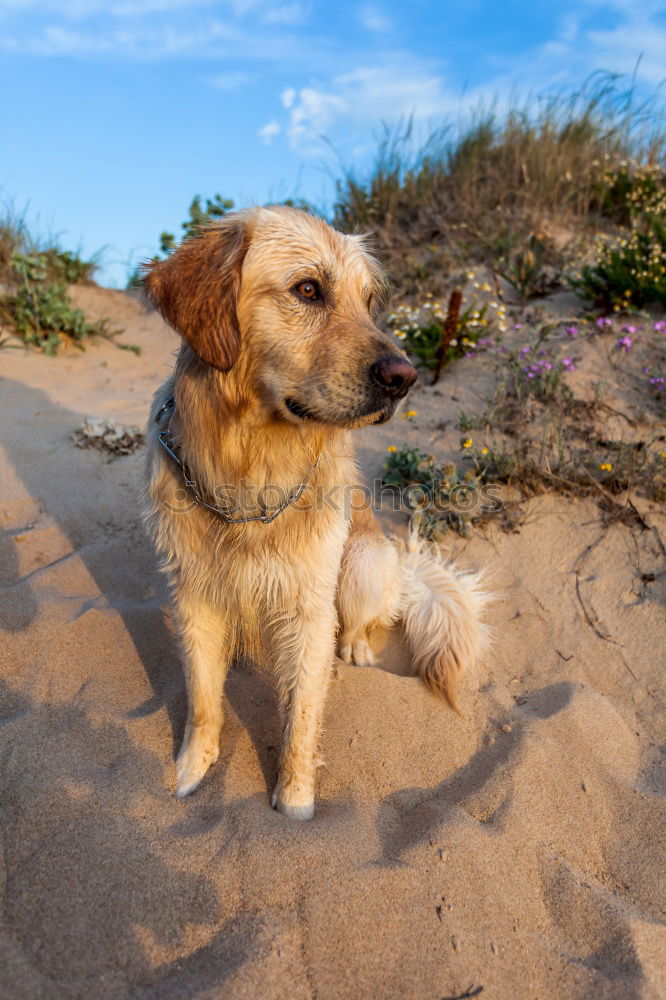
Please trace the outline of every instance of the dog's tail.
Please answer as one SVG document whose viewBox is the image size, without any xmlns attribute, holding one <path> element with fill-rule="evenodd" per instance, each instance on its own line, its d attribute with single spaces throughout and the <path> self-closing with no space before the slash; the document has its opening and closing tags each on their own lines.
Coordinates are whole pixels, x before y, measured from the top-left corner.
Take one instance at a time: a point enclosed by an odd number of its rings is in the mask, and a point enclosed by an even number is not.
<svg viewBox="0 0 666 1000">
<path fill-rule="evenodd" d="M 490 598 L 479 575 L 461 572 L 445 562 L 436 547 L 419 538 L 417 531 L 413 529 L 407 543 L 400 545 L 400 563 L 402 582 L 400 616 L 412 654 L 416 673 L 434 694 L 445 697 L 453 708 L 458 711 L 457 700 L 458 684 L 463 672 L 474 666 L 479 656 L 488 645 L 489 630 L 482 620 L 482 614 Z"/>
</svg>

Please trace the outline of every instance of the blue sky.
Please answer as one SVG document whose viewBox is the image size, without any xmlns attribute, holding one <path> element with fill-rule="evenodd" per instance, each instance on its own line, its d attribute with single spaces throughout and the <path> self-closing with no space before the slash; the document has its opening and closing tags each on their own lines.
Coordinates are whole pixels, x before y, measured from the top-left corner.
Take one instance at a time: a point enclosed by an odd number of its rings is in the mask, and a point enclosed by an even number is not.
<svg viewBox="0 0 666 1000">
<path fill-rule="evenodd" d="M 125 0 L 0 0 L 0 197 L 38 217 L 40 230 L 60 234 L 63 245 L 91 253 L 106 245 L 101 280 L 123 285 L 130 260 L 153 253 L 161 230 L 177 231 L 193 195 L 221 193 L 240 204 L 301 195 L 321 204 L 330 201 L 336 160 L 321 136 L 326 135 L 346 164 L 363 168 L 381 124 L 412 113 L 422 128 L 455 118 L 479 100 L 542 93 L 577 86 L 595 69 L 631 74 L 640 55 L 639 84 L 651 89 L 666 77 L 666 7 L 650 0 L 491 2 L 479 0 L 452 3 L 424 0 L 364 2 L 309 0 Z"/>
</svg>

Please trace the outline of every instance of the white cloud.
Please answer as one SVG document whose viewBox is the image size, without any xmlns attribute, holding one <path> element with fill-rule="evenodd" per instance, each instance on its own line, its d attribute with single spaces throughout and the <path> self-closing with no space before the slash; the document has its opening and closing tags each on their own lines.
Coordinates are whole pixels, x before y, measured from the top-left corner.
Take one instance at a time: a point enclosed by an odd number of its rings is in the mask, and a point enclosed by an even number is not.
<svg viewBox="0 0 666 1000">
<path fill-rule="evenodd" d="M 296 90 L 293 88 L 286 88 L 280 96 L 281 101 L 284 107 L 288 109 L 291 108 L 296 98 L 297 94 Z"/>
<path fill-rule="evenodd" d="M 210 80 L 210 84 L 213 88 L 225 91 L 232 91 L 237 89 L 249 82 L 252 78 L 248 73 L 237 71 L 229 71 L 217 75 Z"/>
<path fill-rule="evenodd" d="M 369 63 L 302 88 L 289 87 L 282 95 L 282 103 L 287 112 L 284 131 L 292 147 L 306 154 L 314 152 L 313 139 L 324 134 L 334 142 L 344 126 L 345 145 L 356 144 L 382 121 L 391 124 L 411 116 L 417 123 L 435 124 L 483 103 L 488 108 L 496 97 L 498 111 L 510 101 L 526 100 L 556 90 L 565 92 L 579 86 L 598 69 L 629 75 L 635 70 L 637 82 L 650 86 L 658 85 L 666 79 L 666 18 L 659 0 L 646 0 L 640 5 L 631 0 L 612 0 L 605 7 L 600 0 L 581 0 L 573 11 L 563 11 L 556 36 L 522 53 L 519 61 L 514 56 L 488 59 L 487 66 L 495 69 L 484 86 L 478 86 L 462 95 L 444 74 L 442 65 L 407 53 L 386 52 L 374 63 Z M 611 28 L 597 29 L 599 10 L 610 7 L 617 23 Z M 376 7 L 362 7 L 358 15 L 371 24 Z"/>
<path fill-rule="evenodd" d="M 108 35 L 104 37 L 87 34 L 66 28 L 52 26 L 46 28 L 41 40 L 37 42 L 34 51 L 38 54 L 72 55 L 87 54 L 97 54 L 112 51 L 120 40 Z M 123 45 L 128 43 L 129 38 L 122 38 Z"/>
<path fill-rule="evenodd" d="M 459 100 L 446 90 L 443 77 L 426 66 L 413 61 L 407 64 L 390 64 L 385 66 L 360 68 L 350 73 L 337 77 L 335 83 L 354 105 L 354 114 L 361 119 L 393 119 L 412 114 L 417 120 L 445 114 L 459 105 Z"/>
<path fill-rule="evenodd" d="M 372 127 L 383 121 L 393 121 L 411 116 L 417 121 L 439 118 L 460 107 L 460 99 L 447 89 L 444 78 L 429 66 L 412 59 L 395 60 L 380 66 L 362 67 L 334 78 L 327 88 L 306 87 L 295 91 L 292 87 L 283 94 L 282 102 L 289 111 L 288 135 L 292 146 L 299 146 L 304 141 L 323 134 L 343 117 L 347 124 Z"/>
<path fill-rule="evenodd" d="M 264 144 L 270 145 L 273 140 L 281 131 L 281 127 L 276 121 L 270 121 L 258 130 L 258 135 Z"/>
<path fill-rule="evenodd" d="M 434 123 L 477 102 L 481 96 L 536 95 L 554 87 L 571 88 L 599 67 L 630 74 L 642 52 L 637 79 L 653 86 L 666 77 L 666 21 L 661 0 L 581 0 L 563 4 L 558 30 L 552 38 L 520 53 L 492 51 L 480 58 L 476 76 L 486 71 L 487 83 L 462 97 L 452 73 L 442 64 L 408 52 L 391 51 L 384 35 L 393 29 L 381 0 L 361 0 L 354 17 L 375 35 L 373 61 L 368 60 L 368 39 L 350 23 L 333 35 L 323 19 L 308 21 L 314 0 L 0 0 L 0 15 L 7 30 L 0 36 L 0 50 L 80 58 L 110 56 L 120 59 L 217 59 L 242 69 L 210 72 L 209 85 L 223 91 L 233 91 L 258 76 L 254 63 L 279 75 L 275 109 L 269 108 L 265 116 L 274 115 L 260 132 L 263 141 L 272 141 L 281 132 L 298 151 L 311 151 L 313 138 L 325 133 L 335 140 L 344 127 L 346 146 L 361 144 L 382 120 L 393 124 L 401 116 Z M 285 87 L 287 73 L 301 84 Z M 306 23 L 308 32 L 297 30 Z"/>
<path fill-rule="evenodd" d="M 637 77 L 649 83 L 659 85 L 666 79 L 666 26 L 660 26 L 654 23 L 640 23 L 624 24 L 612 30 L 588 32 L 587 37 L 602 65 L 616 72 L 631 73 L 636 69 Z"/>
<path fill-rule="evenodd" d="M 303 22 L 306 17 L 306 13 L 303 7 L 300 3 L 291 3 L 269 8 L 261 15 L 261 19 L 267 24 L 280 25 L 295 25 Z"/>
<path fill-rule="evenodd" d="M 289 3 L 274 3 L 269 0 L 195 0 L 0 0 L 0 13 L 7 11 L 17 12 L 31 10 L 45 14 L 58 15 L 69 20 L 84 20 L 99 15 L 105 15 L 119 19 L 136 19 L 156 14 L 198 11 L 207 8 L 217 8 L 217 13 L 228 12 L 233 18 L 240 19 L 256 13 L 266 24 L 295 24 L 307 13 L 302 3 L 295 0 Z"/>
<path fill-rule="evenodd" d="M 524 54 L 517 65 L 515 58 L 506 61 L 504 73 L 496 81 L 499 87 L 528 86 L 536 93 L 559 83 L 568 87 L 579 84 L 597 70 L 630 75 L 636 70 L 636 80 L 652 86 L 660 84 L 666 77 L 666 13 L 662 0 L 580 0 L 576 11 L 563 14 L 556 36 Z M 614 27 L 601 29 L 593 27 L 594 15 L 598 11 L 615 14 Z"/>
<path fill-rule="evenodd" d="M 335 119 L 349 112 L 349 107 L 344 98 L 335 94 L 328 94 L 313 88 L 303 88 L 297 92 L 297 96 L 293 105 L 290 110 L 288 133 L 290 141 L 294 146 L 299 144 L 305 138 L 309 139 L 322 135 Z"/>
<path fill-rule="evenodd" d="M 363 5 L 358 12 L 358 18 L 361 24 L 368 30 L 377 33 L 385 33 L 391 30 L 393 25 L 389 18 L 380 11 L 377 7 L 369 5 Z"/>
<path fill-rule="evenodd" d="M 153 59 L 188 58 L 256 61 L 269 65 L 288 59 L 292 65 L 302 64 L 304 56 L 300 39 L 279 26 L 263 27 L 255 23 L 246 23 L 232 19 L 181 17 L 173 16 L 105 21 L 96 18 L 85 24 L 66 22 L 48 24 L 35 31 L 31 29 L 22 36 L 17 32 L 0 34 L 0 51 L 10 49 L 40 56 L 68 56 L 82 58 L 104 54 L 120 58 L 147 60 Z"/>
<path fill-rule="evenodd" d="M 50 15 L 57 15 L 67 20 L 84 20 L 100 15 L 108 15 L 118 19 L 143 17 L 151 14 L 193 10 L 212 6 L 216 0 L 113 0 L 109 2 L 105 0 L 0 0 L 0 12 L 12 11 L 17 12 L 31 10 Z"/>
</svg>

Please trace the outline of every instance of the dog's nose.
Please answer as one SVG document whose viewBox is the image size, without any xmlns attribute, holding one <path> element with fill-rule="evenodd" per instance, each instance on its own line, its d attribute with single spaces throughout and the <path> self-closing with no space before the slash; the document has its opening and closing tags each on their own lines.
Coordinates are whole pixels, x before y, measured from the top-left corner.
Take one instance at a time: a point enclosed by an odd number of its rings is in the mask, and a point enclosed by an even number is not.
<svg viewBox="0 0 666 1000">
<path fill-rule="evenodd" d="M 370 372 L 373 379 L 391 399 L 400 399 L 404 397 L 410 388 L 416 381 L 418 376 L 415 368 L 405 359 L 393 356 L 389 356 L 381 359 L 371 366 Z"/>
</svg>

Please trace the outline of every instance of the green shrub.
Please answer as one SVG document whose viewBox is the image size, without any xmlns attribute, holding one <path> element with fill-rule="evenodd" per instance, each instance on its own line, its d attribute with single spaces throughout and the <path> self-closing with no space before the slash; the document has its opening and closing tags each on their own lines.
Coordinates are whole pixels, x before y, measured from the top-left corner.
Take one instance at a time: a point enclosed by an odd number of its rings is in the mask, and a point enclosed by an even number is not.
<svg viewBox="0 0 666 1000">
<path fill-rule="evenodd" d="M 16 294 L 5 297 L 4 306 L 15 327 L 16 331 L 25 343 L 41 347 L 47 355 L 54 355 L 65 336 L 81 347 L 81 341 L 91 336 L 108 333 L 108 322 L 103 320 L 93 324 L 87 321 L 82 310 L 73 308 L 67 299 L 66 286 L 61 283 L 50 283 L 40 280 L 23 284 Z"/>
<path fill-rule="evenodd" d="M 219 193 L 210 198 L 206 198 L 204 206 L 202 202 L 202 196 L 196 195 L 193 199 L 188 210 L 188 218 L 180 225 L 183 232 L 183 240 L 195 235 L 200 228 L 214 219 L 223 217 L 226 213 L 234 208 L 234 200 L 223 198 Z M 179 244 L 177 236 L 173 233 L 163 231 L 159 237 L 159 247 L 162 258 L 157 254 L 151 259 L 155 261 L 160 260 L 174 252 Z M 136 265 L 129 272 L 126 285 L 127 289 L 137 289 L 143 287 L 143 270 L 141 265 Z"/>
<path fill-rule="evenodd" d="M 217 218 L 221 218 L 234 208 L 234 200 L 223 198 L 219 193 L 210 198 L 206 198 L 204 205 L 200 194 L 194 197 L 188 209 L 188 217 L 181 225 L 183 232 L 183 240 L 195 235 L 200 228 Z M 179 244 L 177 236 L 164 230 L 160 235 L 159 242 L 160 253 L 165 257 L 173 253 Z M 301 198 L 289 198 L 279 203 L 312 214 L 318 214 L 312 204 Z M 127 282 L 127 289 L 142 287 L 143 275 L 141 266 L 136 266 L 130 270 Z M 156 255 L 153 260 L 161 259 Z"/>
<path fill-rule="evenodd" d="M 410 355 L 420 364 L 431 370 L 436 370 L 439 361 L 438 352 L 445 327 L 446 317 L 438 302 L 426 301 L 417 306 L 400 305 L 388 317 L 387 322 Z M 473 302 L 458 317 L 456 335 L 447 346 L 443 360 L 443 366 L 458 358 L 462 357 L 475 347 L 482 336 L 486 338 L 492 329 L 487 303 L 480 306 Z"/>
<path fill-rule="evenodd" d="M 617 240 L 602 244 L 596 262 L 583 267 L 579 278 L 572 279 L 572 284 L 584 295 L 605 308 L 641 307 L 654 302 L 666 306 L 666 169 L 654 164 L 633 164 L 624 166 L 610 176 L 607 211 L 627 222 L 631 231 Z"/>
<path fill-rule="evenodd" d="M 418 449 L 405 446 L 399 449 L 392 446 L 389 449 L 389 456 L 385 461 L 382 481 L 382 485 L 402 487 L 413 484 L 431 484 L 437 477 L 433 456 L 425 453 Z"/>
<path fill-rule="evenodd" d="M 223 217 L 226 213 L 234 208 L 233 200 L 223 198 L 219 193 L 210 198 L 206 198 L 205 207 L 202 206 L 202 199 L 199 194 L 194 197 L 189 207 L 189 217 L 183 222 L 181 227 L 184 232 L 183 240 L 190 237 L 196 233 L 199 228 L 214 219 Z M 176 236 L 168 232 L 162 232 L 159 239 L 160 249 L 164 255 L 168 255 L 174 251 L 178 244 Z"/>
<path fill-rule="evenodd" d="M 663 216 L 665 207 L 664 202 L 666 187 L 666 172 L 663 166 L 656 162 L 639 163 L 634 160 L 623 160 L 617 165 L 607 170 L 605 177 L 605 189 L 600 208 L 602 214 L 620 225 L 627 226 L 645 214 Z"/>
<path fill-rule="evenodd" d="M 573 279 L 572 284 L 585 296 L 604 308 L 623 308 L 640 307 L 654 302 L 666 307 L 666 223 L 657 217 L 645 221 L 643 226 L 617 242 L 603 248 L 596 263 L 592 265 L 584 266 L 579 279 Z"/>
<path fill-rule="evenodd" d="M 544 296 L 561 285 L 561 272 L 554 266 L 555 254 L 551 241 L 542 233 L 530 233 L 523 246 L 515 248 L 515 242 L 510 251 L 500 257 L 497 267 L 498 273 L 510 284 L 514 287 L 522 299 Z"/>
<path fill-rule="evenodd" d="M 27 279 L 33 281 L 61 281 L 67 284 L 74 284 L 91 278 L 95 268 L 94 262 L 82 260 L 78 255 L 68 251 L 63 251 L 58 248 L 52 248 L 42 251 L 29 253 L 15 252 L 12 256 L 11 262 L 14 275 L 20 279 Z"/>
<path fill-rule="evenodd" d="M 433 457 L 415 448 L 405 446 L 399 449 L 391 446 L 383 470 L 382 487 L 391 486 L 403 491 L 403 497 L 413 522 L 422 536 L 437 541 L 449 528 L 463 535 L 467 534 L 470 525 L 488 513 L 478 489 L 489 480 L 486 475 L 486 468 L 477 463 L 473 469 L 463 470 L 452 462 L 440 466 Z M 471 440 L 463 440 L 460 445 L 463 452 L 471 445 Z"/>
<path fill-rule="evenodd" d="M 24 342 L 41 348 L 46 354 L 54 355 L 65 338 L 81 347 L 84 340 L 93 335 L 110 335 L 107 320 L 89 323 L 81 309 L 73 309 L 67 297 L 67 286 L 91 278 L 95 262 L 82 260 L 77 254 L 53 246 L 40 249 L 30 237 L 23 220 L 6 219 L 0 225 L 0 262 L 2 266 L 2 282 L 8 290 L 0 298 L 0 315 Z"/>
</svg>

